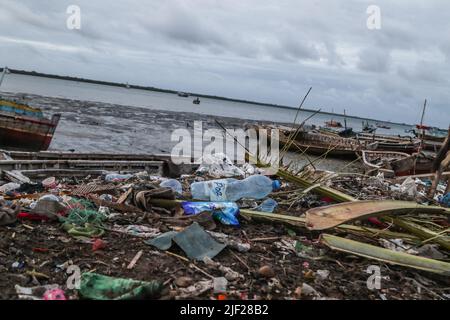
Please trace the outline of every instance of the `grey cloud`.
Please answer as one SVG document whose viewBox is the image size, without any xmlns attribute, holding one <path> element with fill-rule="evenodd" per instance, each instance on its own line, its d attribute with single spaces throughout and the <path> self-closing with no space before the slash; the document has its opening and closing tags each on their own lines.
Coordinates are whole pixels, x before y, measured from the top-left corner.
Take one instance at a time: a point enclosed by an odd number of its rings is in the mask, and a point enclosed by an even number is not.
<svg viewBox="0 0 450 320">
<path fill-rule="evenodd" d="M 365 49 L 360 52 L 359 57 L 359 61 L 358 66 L 361 70 L 365 71 L 374 72 L 385 73 L 388 71 L 391 64 L 391 57 L 389 51 L 380 50 L 377 48 L 371 47 Z"/>
<path fill-rule="evenodd" d="M 65 29 L 66 7 L 74 2 L 70 0 L 20 1 L 3 0 L 0 13 L 0 64 L 7 64 L 11 67 L 100 79 L 164 87 L 296 106 L 305 89 L 313 85 L 313 94 L 308 102 L 309 107 L 321 106 L 328 110 L 340 111 L 344 108 L 356 115 L 384 118 L 411 123 L 417 121 L 416 108 L 427 96 L 433 103 L 429 121 L 437 125 L 446 126 L 450 122 L 439 115 L 448 114 L 450 66 L 450 22 L 448 15 L 450 4 L 447 0 L 379 0 L 375 2 L 382 8 L 382 30 L 370 31 L 365 27 L 366 8 L 375 1 L 368 0 L 328 1 L 284 0 L 277 1 L 259 0 L 236 1 L 202 0 L 130 1 L 82 0 L 75 1 L 82 9 L 82 31 L 73 31 Z M 9 43 L 5 38 L 18 40 Z"/>
</svg>

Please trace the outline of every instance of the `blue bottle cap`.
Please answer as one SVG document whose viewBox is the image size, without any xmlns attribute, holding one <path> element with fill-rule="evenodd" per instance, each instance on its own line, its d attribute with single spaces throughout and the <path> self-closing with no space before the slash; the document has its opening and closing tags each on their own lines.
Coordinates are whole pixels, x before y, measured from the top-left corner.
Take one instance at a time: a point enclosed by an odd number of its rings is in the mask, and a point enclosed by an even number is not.
<svg viewBox="0 0 450 320">
<path fill-rule="evenodd" d="M 274 180 L 272 183 L 272 187 L 274 191 L 279 190 L 281 188 L 281 184 L 279 180 Z"/>
</svg>

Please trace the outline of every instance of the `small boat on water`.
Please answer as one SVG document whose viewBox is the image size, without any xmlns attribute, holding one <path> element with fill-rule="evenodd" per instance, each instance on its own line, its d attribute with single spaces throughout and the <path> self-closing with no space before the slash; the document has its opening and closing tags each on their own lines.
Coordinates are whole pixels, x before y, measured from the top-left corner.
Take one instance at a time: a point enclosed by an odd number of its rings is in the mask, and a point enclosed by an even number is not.
<svg viewBox="0 0 450 320">
<path fill-rule="evenodd" d="M 185 92 L 179 92 L 176 94 L 180 97 L 189 97 L 189 94 Z"/>
<path fill-rule="evenodd" d="M 359 133 L 356 138 L 360 141 L 368 141 L 377 142 L 378 144 L 377 150 L 381 151 L 400 152 L 404 152 L 410 154 L 414 153 L 418 151 L 420 147 L 420 140 L 409 137 L 393 136 L 376 134 L 364 133 Z"/>
<path fill-rule="evenodd" d="M 44 151 L 48 149 L 52 140 L 55 131 L 60 119 L 60 114 L 53 115 L 52 119 L 45 118 L 41 110 L 37 108 L 33 108 L 25 104 L 14 101 L 7 100 L 0 97 L 0 147 L 7 149 L 31 151 Z"/>
<path fill-rule="evenodd" d="M 325 123 L 327 127 L 336 128 L 341 128 L 343 127 L 342 123 L 334 120 L 329 120 L 331 121 L 326 121 Z"/>
<path fill-rule="evenodd" d="M 326 134 L 343 137 L 352 137 L 356 135 L 352 128 L 336 128 L 322 127 L 318 129 L 320 133 Z"/>
<path fill-rule="evenodd" d="M 414 135 L 420 139 L 426 140 L 427 141 L 444 142 L 444 141 L 448 134 L 448 131 L 437 128 L 431 128 L 426 130 L 422 130 L 418 132 L 415 130 L 413 130 Z"/>
<path fill-rule="evenodd" d="M 199 105 L 200 103 L 200 99 L 197 97 L 194 101 L 193 99 L 193 104 Z"/>
<path fill-rule="evenodd" d="M 391 128 L 392 127 L 383 124 L 377 123 L 376 122 L 376 127 L 378 128 L 390 130 Z"/>
<path fill-rule="evenodd" d="M 368 120 L 365 124 L 363 121 L 362 127 L 362 131 L 368 133 L 374 133 L 377 129 L 377 127 L 373 125 L 369 124 Z"/>
</svg>

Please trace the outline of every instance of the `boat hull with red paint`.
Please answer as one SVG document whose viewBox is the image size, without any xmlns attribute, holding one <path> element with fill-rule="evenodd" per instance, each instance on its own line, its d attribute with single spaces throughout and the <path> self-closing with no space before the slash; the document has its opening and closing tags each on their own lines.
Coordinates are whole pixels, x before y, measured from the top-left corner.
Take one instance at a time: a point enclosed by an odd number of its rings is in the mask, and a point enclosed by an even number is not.
<svg viewBox="0 0 450 320">
<path fill-rule="evenodd" d="M 48 150 L 61 115 L 54 115 L 51 120 L 46 119 L 44 118 L 40 119 L 24 116 L 19 116 L 12 113 L 4 112 L 0 112 L 0 147 L 4 149 L 34 151 L 43 151 Z"/>
</svg>

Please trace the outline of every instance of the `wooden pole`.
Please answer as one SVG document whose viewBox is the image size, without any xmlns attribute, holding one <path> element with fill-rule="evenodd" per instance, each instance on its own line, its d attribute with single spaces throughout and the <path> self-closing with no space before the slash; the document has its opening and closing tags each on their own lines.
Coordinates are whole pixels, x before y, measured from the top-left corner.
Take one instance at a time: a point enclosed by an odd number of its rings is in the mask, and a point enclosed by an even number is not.
<svg viewBox="0 0 450 320">
<path fill-rule="evenodd" d="M 346 111 L 344 108 L 344 120 L 345 130 L 347 130 L 347 122 L 346 115 Z"/>
<path fill-rule="evenodd" d="M 8 67 L 4 67 L 3 70 L 0 80 L 0 88 L 1 86 L 3 81 L 8 69 L 6 68 Z"/>
<path fill-rule="evenodd" d="M 443 171 L 450 166 L 450 127 L 448 133 L 448 134 L 439 152 L 436 157 L 436 159 L 433 165 L 433 169 L 435 173 L 434 179 L 428 195 L 431 199 L 434 197 L 437 187 L 442 176 Z M 447 192 L 450 188 L 449 185 L 447 185 Z"/>
<path fill-rule="evenodd" d="M 421 128 L 421 133 L 420 137 L 421 137 L 420 152 L 423 149 L 424 145 L 425 129 L 424 131 L 423 124 L 426 108 L 427 103 L 427 99 L 425 99 L 425 100 L 422 112 L 421 120 L 420 124 Z"/>
</svg>

